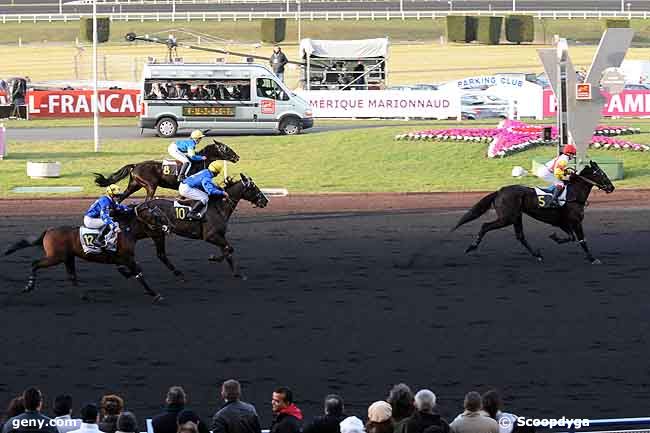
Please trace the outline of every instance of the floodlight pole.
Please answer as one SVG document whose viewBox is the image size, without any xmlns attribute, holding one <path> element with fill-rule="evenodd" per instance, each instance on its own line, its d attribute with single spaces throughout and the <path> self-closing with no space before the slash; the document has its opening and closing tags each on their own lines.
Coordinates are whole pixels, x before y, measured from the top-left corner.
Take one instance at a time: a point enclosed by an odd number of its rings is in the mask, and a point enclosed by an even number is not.
<svg viewBox="0 0 650 433">
<path fill-rule="evenodd" d="M 97 25 L 97 0 L 93 0 L 93 11 L 92 15 L 93 23 L 93 43 L 92 47 L 93 63 L 93 99 L 92 103 L 93 111 L 93 127 L 94 149 L 95 153 L 100 151 L 99 134 L 99 110 L 98 87 L 97 75 L 98 69 L 97 42 L 98 44 Z"/>
<path fill-rule="evenodd" d="M 62 14 L 63 13 L 62 8 L 63 0 L 59 0 L 59 14 Z M 13 4 L 13 0 L 12 1 L 12 6 Z"/>
<path fill-rule="evenodd" d="M 301 38 L 301 2 L 300 0 L 296 0 L 297 5 L 297 9 L 298 23 L 297 22 L 298 30 L 298 44 L 300 44 Z"/>
<path fill-rule="evenodd" d="M 512 0 L 512 11 L 515 12 L 516 10 L 516 0 Z"/>
<path fill-rule="evenodd" d="M 567 91 L 568 93 L 567 78 L 568 46 L 566 39 L 560 38 L 557 43 L 557 72 L 559 95 L 556 95 L 557 103 L 557 118 L 558 136 L 559 140 L 558 145 L 558 155 L 569 141 L 568 135 L 569 131 L 568 118 L 568 104 Z"/>
</svg>

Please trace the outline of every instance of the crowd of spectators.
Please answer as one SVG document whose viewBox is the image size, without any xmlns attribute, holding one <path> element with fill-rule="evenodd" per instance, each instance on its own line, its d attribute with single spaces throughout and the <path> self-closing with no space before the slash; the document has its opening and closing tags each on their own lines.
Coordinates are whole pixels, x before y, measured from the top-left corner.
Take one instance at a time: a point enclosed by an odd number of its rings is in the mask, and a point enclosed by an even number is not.
<svg viewBox="0 0 650 433">
<path fill-rule="evenodd" d="M 466 394 L 462 411 L 450 422 L 441 415 L 436 396 L 430 389 L 421 389 L 414 394 L 406 384 L 400 383 L 391 388 L 386 399 L 374 402 L 368 407 L 364 422 L 360 417 L 347 413 L 342 396 L 332 394 L 325 396 L 323 414 L 306 421 L 302 412 L 295 402 L 292 390 L 287 387 L 278 387 L 272 392 L 271 405 L 273 420 L 270 426 L 271 433 L 525 433 L 517 427 L 516 416 L 502 411 L 502 403 L 498 392 L 491 390 L 482 395 L 474 391 Z M 53 420 L 44 414 L 44 397 L 37 388 L 29 388 L 10 402 L 7 408 L 1 433 L 138 433 L 146 429 L 127 408 L 124 399 L 117 395 L 104 395 L 98 403 L 92 402 L 81 405 L 78 418 L 74 416 L 72 396 L 60 395 L 55 397 L 52 410 Z M 209 424 L 187 406 L 187 395 L 181 386 L 172 386 L 167 392 L 164 411 L 152 417 L 151 425 L 154 433 L 260 433 L 262 430 L 257 410 L 252 404 L 242 401 L 242 391 L 240 383 L 235 380 L 227 380 L 221 385 L 220 398 L 224 403 L 216 410 Z"/>
<path fill-rule="evenodd" d="M 195 100 L 230 100 L 235 101 L 240 100 L 244 101 L 250 99 L 250 83 L 244 82 L 231 83 L 225 82 L 218 83 L 206 81 L 205 83 L 191 82 L 151 81 L 146 83 L 146 99 Z"/>
</svg>

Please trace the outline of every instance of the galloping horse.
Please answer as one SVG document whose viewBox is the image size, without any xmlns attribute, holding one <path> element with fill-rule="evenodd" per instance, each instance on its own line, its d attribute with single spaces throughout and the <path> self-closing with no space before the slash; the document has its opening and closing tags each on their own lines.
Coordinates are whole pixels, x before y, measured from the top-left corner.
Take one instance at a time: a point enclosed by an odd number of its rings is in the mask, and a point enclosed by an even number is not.
<svg viewBox="0 0 650 433">
<path fill-rule="evenodd" d="M 234 249 L 226 239 L 226 233 L 229 219 L 239 203 L 243 199 L 252 203 L 257 207 L 264 208 L 268 203 L 268 199 L 255 184 L 252 179 L 240 173 L 241 180 L 235 181 L 228 179 L 225 189 L 229 195 L 229 199 L 210 198 L 204 218 L 200 221 L 186 220 L 184 212 L 177 212 L 172 201 L 164 199 L 157 199 L 141 203 L 134 208 L 139 219 L 153 227 L 159 227 L 168 232 L 172 232 L 180 236 L 195 239 L 201 239 L 220 248 L 223 255 L 217 257 L 212 255 L 209 260 L 220 262 L 225 259 L 229 265 L 234 278 L 245 278 L 239 271 L 239 267 L 235 262 L 233 256 Z"/>
<path fill-rule="evenodd" d="M 459 221 L 453 230 L 468 222 L 478 218 L 494 206 L 498 217 L 495 221 L 484 223 L 475 241 L 466 249 L 466 253 L 477 249 L 485 234 L 490 231 L 513 225 L 516 237 L 532 255 L 540 261 L 544 260 L 541 253 L 533 250 L 524 236 L 522 218 L 523 213 L 545 223 L 558 227 L 569 236 L 561 238 L 554 233 L 549 237 L 559 244 L 565 243 L 577 240 L 584 251 L 588 260 L 593 264 L 600 264 L 599 260 L 594 258 L 589 249 L 585 240 L 582 223 L 584 216 L 584 209 L 593 185 L 609 194 L 615 189 L 610 180 L 597 163 L 591 160 L 590 165 L 583 168 L 579 174 L 573 173 L 570 177 L 568 184 L 566 203 L 563 207 L 555 208 L 543 208 L 539 206 L 535 189 L 519 185 L 506 186 L 484 197 L 467 212 Z"/>
<path fill-rule="evenodd" d="M 102 188 L 118 182 L 130 174 L 129 183 L 125 190 L 118 198 L 118 202 L 120 202 L 142 188 L 146 189 L 146 200 L 152 200 L 154 196 L 156 189 L 160 187 L 177 190 L 179 186 L 178 178 L 176 174 L 166 174 L 163 169 L 163 164 L 159 161 L 146 161 L 135 164 L 127 164 L 112 174 L 107 177 L 95 172 L 95 183 Z M 205 158 L 202 164 L 193 163 L 188 174 L 190 175 L 195 173 L 206 167 L 211 162 L 218 160 L 224 160 L 235 163 L 239 161 L 239 155 L 227 145 L 213 140 L 213 144 L 209 144 L 196 153 Z"/>
<path fill-rule="evenodd" d="M 154 303 L 163 300 L 162 296 L 151 289 L 144 279 L 142 270 L 135 259 L 135 245 L 137 241 L 149 237 L 154 241 L 159 259 L 177 276 L 182 276 L 182 272 L 176 269 L 167 258 L 165 250 L 164 232 L 138 220 L 133 213 L 128 215 L 120 213 L 114 216 L 115 220 L 120 223 L 121 231 L 118 235 L 116 253 L 104 252 L 96 254 L 85 254 L 80 239 L 79 227 L 65 226 L 45 229 L 37 238 L 21 240 L 10 247 L 4 254 L 9 255 L 21 249 L 33 246 L 41 246 L 46 254 L 41 258 L 32 262 L 32 269 L 27 283 L 22 292 L 31 292 L 36 286 L 36 270 L 64 263 L 69 278 L 74 286 L 78 286 L 75 262 L 76 257 L 92 262 L 119 265 L 118 271 L 127 278 L 134 276 L 144 288 L 146 294 L 152 296 Z M 88 300 L 88 295 L 84 290 L 81 294 L 82 300 Z"/>
</svg>

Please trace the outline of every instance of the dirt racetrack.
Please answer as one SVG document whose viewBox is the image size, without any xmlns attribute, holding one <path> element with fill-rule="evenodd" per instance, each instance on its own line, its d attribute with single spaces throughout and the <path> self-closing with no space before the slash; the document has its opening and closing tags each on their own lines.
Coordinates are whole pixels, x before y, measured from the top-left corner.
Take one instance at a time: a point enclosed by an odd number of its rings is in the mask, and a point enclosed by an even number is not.
<svg viewBox="0 0 650 433">
<path fill-rule="evenodd" d="M 159 412 L 167 386 L 181 383 L 189 393 L 191 405 L 207 418 L 217 406 L 217 384 L 231 376 L 243 380 L 245 399 L 257 405 L 266 426 L 270 421 L 270 392 L 275 385 L 291 384 L 308 418 L 319 412 L 323 395 L 339 391 L 347 401 L 348 412 L 363 417 L 368 403 L 386 396 L 389 386 L 402 380 L 415 388 L 430 387 L 438 396 L 443 414 L 450 419 L 460 411 L 464 392 L 498 387 L 504 394 L 509 411 L 526 416 L 597 418 L 647 415 L 647 396 L 650 389 L 650 368 L 647 361 L 650 326 L 648 250 L 650 246 L 649 209 L 587 209 L 586 237 L 603 266 L 589 266 L 576 244 L 557 246 L 547 238 L 552 229 L 526 218 L 525 226 L 530 242 L 545 253 L 546 263 L 538 265 L 516 241 L 511 229 L 490 233 L 478 253 L 466 256 L 462 252 L 479 228 L 475 222 L 452 234 L 448 230 L 460 216 L 456 211 L 417 210 L 278 215 L 248 213 L 235 219 L 230 235 L 249 281 L 230 280 L 225 264 L 207 263 L 210 245 L 174 237 L 169 242 L 170 257 L 188 276 L 186 284 L 174 279 L 155 257 L 150 241 L 142 241 L 138 250 L 148 280 L 168 298 L 164 305 L 152 306 L 135 281 L 124 280 L 112 267 L 79 262 L 80 283 L 91 289 L 92 303 L 82 303 L 68 284 L 62 267 L 42 271 L 35 293 L 16 295 L 25 283 L 31 258 L 40 253 L 35 247 L 0 259 L 0 317 L 2 357 L 0 361 L 0 401 L 2 405 L 28 385 L 39 384 L 50 399 L 58 392 L 71 392 L 77 405 L 111 391 L 124 395 L 128 406 L 141 420 Z M 0 218 L 0 246 L 54 224 L 79 222 L 79 217 L 52 218 L 7 216 Z"/>
</svg>

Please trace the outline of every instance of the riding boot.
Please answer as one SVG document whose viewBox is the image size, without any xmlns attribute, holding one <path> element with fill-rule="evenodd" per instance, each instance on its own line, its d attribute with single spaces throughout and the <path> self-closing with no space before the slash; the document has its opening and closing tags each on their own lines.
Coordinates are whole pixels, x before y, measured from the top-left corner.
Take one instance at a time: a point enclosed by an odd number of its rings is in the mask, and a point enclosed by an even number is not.
<svg viewBox="0 0 650 433">
<path fill-rule="evenodd" d="M 559 187 L 555 187 L 553 191 L 553 195 L 551 200 L 550 207 L 560 207 L 559 198 L 562 193 L 563 189 Z"/>
<path fill-rule="evenodd" d="M 106 246 L 105 238 L 111 230 L 109 225 L 104 225 L 102 229 L 98 235 L 93 243 L 93 246 L 97 248 L 102 248 Z"/>
<path fill-rule="evenodd" d="M 180 182 L 184 179 L 186 178 L 186 172 L 188 171 L 190 164 L 191 163 L 183 162 L 179 170 L 178 177 L 177 181 L 178 180 Z"/>
<path fill-rule="evenodd" d="M 204 206 L 203 202 L 199 201 L 195 201 L 192 206 L 188 216 L 189 219 L 200 219 L 201 215 L 200 216 L 200 212 Z"/>
</svg>

